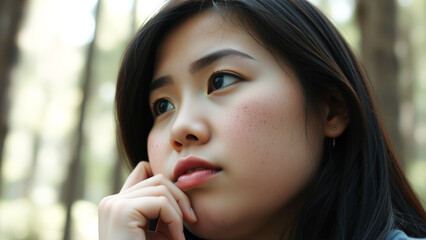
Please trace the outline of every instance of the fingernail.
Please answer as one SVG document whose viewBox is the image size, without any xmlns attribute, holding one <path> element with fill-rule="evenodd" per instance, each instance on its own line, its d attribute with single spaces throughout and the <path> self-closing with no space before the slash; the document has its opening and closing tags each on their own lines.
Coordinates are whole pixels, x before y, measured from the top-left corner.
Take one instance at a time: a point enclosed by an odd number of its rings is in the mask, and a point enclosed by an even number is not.
<svg viewBox="0 0 426 240">
<path fill-rule="evenodd" d="M 195 223 L 197 220 L 197 218 L 193 209 L 194 208 L 190 208 L 190 213 L 191 217 L 194 221 Z"/>
</svg>

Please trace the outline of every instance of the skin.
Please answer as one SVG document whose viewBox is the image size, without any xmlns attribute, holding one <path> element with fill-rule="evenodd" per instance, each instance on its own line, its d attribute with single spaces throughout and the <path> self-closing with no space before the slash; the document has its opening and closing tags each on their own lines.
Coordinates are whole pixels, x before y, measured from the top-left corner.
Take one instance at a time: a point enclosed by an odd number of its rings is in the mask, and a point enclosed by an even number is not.
<svg viewBox="0 0 426 240">
<path fill-rule="evenodd" d="M 174 167 L 179 159 L 192 154 L 223 168 L 219 176 L 201 188 L 186 190 L 199 221 L 188 226 L 192 231 L 206 238 L 223 238 L 228 237 L 246 239 L 267 233 L 278 238 L 281 228 L 270 223 L 283 221 L 288 215 L 285 203 L 289 201 L 299 193 L 309 181 L 317 168 L 322 149 L 323 129 L 317 127 L 310 140 L 311 144 L 307 144 L 304 110 L 304 100 L 299 84 L 287 74 L 273 56 L 250 36 L 236 26 L 224 24 L 219 16 L 208 14 L 192 18 L 170 34 L 160 48 L 154 78 L 170 76 L 173 82 L 151 93 L 151 103 L 160 98 L 168 97 L 175 108 L 157 117 L 148 139 L 148 152 L 154 174 L 162 173 L 171 180 Z M 208 54 L 223 49 L 234 49 L 247 54 L 253 58 L 234 56 L 226 57 L 205 67 L 198 72 L 191 73 L 188 69 L 192 62 Z M 220 70 L 232 71 L 246 78 L 207 95 L 208 80 L 211 73 Z M 187 139 L 187 135 L 193 135 L 199 140 Z M 270 229 L 273 225 L 276 229 Z"/>
<path fill-rule="evenodd" d="M 153 112 L 158 114 L 159 101 L 163 103 L 160 114 L 156 117 L 148 139 L 148 152 L 150 163 L 140 163 L 130 175 L 121 193 L 105 198 L 100 205 L 100 239 L 130 239 L 138 237 L 144 239 L 182 239 L 183 224 L 195 234 L 206 239 L 278 239 L 284 226 L 290 223 L 303 199 L 303 192 L 318 170 L 325 137 L 336 137 L 342 133 L 348 121 L 341 115 L 330 115 L 333 110 L 325 103 L 314 123 L 305 121 L 304 97 L 297 79 L 286 65 L 280 62 L 246 32 L 235 25 L 225 23 L 222 17 L 210 11 L 192 17 L 168 34 L 158 49 L 153 81 L 166 77 L 167 82 L 150 93 L 150 104 L 155 106 Z M 223 169 L 216 176 L 202 185 L 182 191 L 173 182 L 173 171 L 179 159 L 194 155 Z M 194 71 L 194 62 L 207 55 L 225 49 L 238 51 L 244 54 L 231 54 Z M 212 74 L 219 71 L 231 72 L 241 77 L 224 75 L 224 83 L 212 88 Z M 147 220 L 160 217 L 157 232 L 147 232 Z"/>
</svg>

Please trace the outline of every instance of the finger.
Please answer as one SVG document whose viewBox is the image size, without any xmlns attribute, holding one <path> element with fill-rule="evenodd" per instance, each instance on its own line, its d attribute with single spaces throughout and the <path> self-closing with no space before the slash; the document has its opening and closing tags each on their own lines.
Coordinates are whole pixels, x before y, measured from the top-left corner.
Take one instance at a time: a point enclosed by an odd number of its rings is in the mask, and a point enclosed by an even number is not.
<svg viewBox="0 0 426 240">
<path fill-rule="evenodd" d="M 163 196 L 167 198 L 171 204 L 175 209 L 175 211 L 179 214 L 180 218 L 183 218 L 183 214 L 181 208 L 178 204 L 176 200 L 169 190 L 165 185 L 158 185 L 156 186 L 151 186 L 135 189 L 132 191 L 127 191 L 123 193 L 119 193 L 121 194 L 116 198 L 125 199 L 131 199 L 145 197 L 151 197 L 149 196 L 158 197 Z"/>
<path fill-rule="evenodd" d="M 159 220 L 157 224 L 155 232 L 163 235 L 167 237 L 167 239 L 172 239 L 172 236 L 170 234 L 170 230 L 169 232 L 168 226 L 167 224 L 160 220 Z"/>
<path fill-rule="evenodd" d="M 166 225 L 169 232 L 173 239 L 183 239 L 183 220 L 172 205 L 167 198 L 163 196 L 157 197 L 148 197 L 138 198 L 132 199 L 129 203 L 130 205 L 134 205 L 132 208 L 136 209 L 138 213 L 142 214 L 141 218 L 146 219 L 153 219 L 158 218 Z M 168 234 L 163 232 L 162 232 L 164 234 Z"/>
<path fill-rule="evenodd" d="M 145 239 L 143 226 L 145 226 L 147 222 L 147 218 L 141 217 L 141 214 L 133 214 L 138 211 L 128 207 L 132 207 L 126 203 L 130 202 L 117 198 L 118 194 L 114 195 L 103 198 L 99 205 L 99 212 L 98 217 L 99 225 L 99 239 L 101 240 L 112 239 L 121 239 L 125 240 L 136 239 Z M 137 219 L 135 220 L 135 215 L 138 215 Z"/>
<path fill-rule="evenodd" d="M 193 210 L 189 199 L 186 194 L 162 174 L 159 174 L 140 182 L 136 184 L 125 190 L 125 192 L 131 192 L 135 191 L 135 192 L 139 189 L 145 188 L 150 186 L 154 186 L 163 185 L 167 188 L 174 198 L 182 211 L 185 220 L 192 223 L 198 221 Z"/>
<path fill-rule="evenodd" d="M 125 190 L 138 183 L 152 176 L 153 176 L 151 168 L 149 162 L 144 161 L 140 161 L 137 165 L 126 180 L 120 192 Z"/>
<path fill-rule="evenodd" d="M 173 239 L 171 235 L 169 234 L 165 234 L 161 232 L 156 232 L 146 231 L 145 233 L 146 239 L 151 240 L 149 239 L 162 240 L 168 240 Z"/>
</svg>

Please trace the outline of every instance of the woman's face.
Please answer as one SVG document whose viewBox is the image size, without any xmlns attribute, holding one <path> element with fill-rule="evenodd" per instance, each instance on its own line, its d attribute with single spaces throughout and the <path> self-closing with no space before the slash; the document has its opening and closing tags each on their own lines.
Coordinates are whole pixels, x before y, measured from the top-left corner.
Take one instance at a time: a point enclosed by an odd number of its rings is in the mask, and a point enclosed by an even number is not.
<svg viewBox="0 0 426 240">
<path fill-rule="evenodd" d="M 289 68 L 281 63 L 245 31 L 214 13 L 208 12 L 191 18 L 180 25 L 167 36 L 158 49 L 154 75 L 151 85 L 150 103 L 153 107 L 155 121 L 148 138 L 148 149 L 149 159 L 154 174 L 163 174 L 180 187 L 189 197 L 198 219 L 197 223 L 185 225 L 194 233 L 205 238 L 220 238 L 267 239 L 258 237 L 266 232 L 275 237 L 280 234 L 284 222 L 291 217 L 294 206 L 290 202 L 298 198 L 317 170 L 322 152 L 324 133 L 324 123 L 319 120 L 313 124 L 305 121 L 304 97 L 299 84 Z"/>
</svg>

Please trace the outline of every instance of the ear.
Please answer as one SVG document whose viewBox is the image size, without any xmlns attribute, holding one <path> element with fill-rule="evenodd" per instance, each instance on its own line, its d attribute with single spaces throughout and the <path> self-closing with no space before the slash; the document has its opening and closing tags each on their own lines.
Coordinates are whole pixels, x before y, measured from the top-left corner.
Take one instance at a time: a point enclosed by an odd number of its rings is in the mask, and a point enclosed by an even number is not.
<svg viewBox="0 0 426 240">
<path fill-rule="evenodd" d="M 326 103 L 324 117 L 325 115 L 325 123 L 324 130 L 326 136 L 332 138 L 336 138 L 340 136 L 346 129 L 349 122 L 349 116 L 347 106 L 341 93 L 336 90 L 331 90 L 328 94 L 326 98 Z"/>
</svg>

